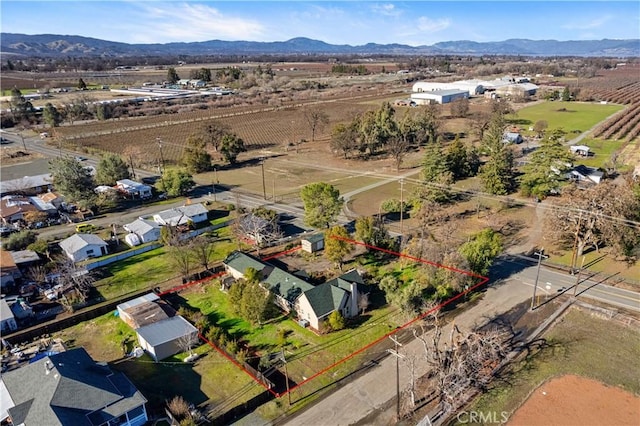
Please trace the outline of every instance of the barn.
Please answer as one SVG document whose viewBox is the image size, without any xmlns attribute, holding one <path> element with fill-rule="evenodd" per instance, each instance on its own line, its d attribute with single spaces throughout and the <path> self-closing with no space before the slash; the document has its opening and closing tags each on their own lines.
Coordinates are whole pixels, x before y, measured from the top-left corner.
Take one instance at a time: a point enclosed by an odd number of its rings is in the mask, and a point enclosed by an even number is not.
<svg viewBox="0 0 640 426">
<path fill-rule="evenodd" d="M 412 101 L 419 105 L 425 105 L 434 103 L 443 104 L 449 103 L 458 99 L 469 99 L 469 93 L 467 90 L 451 89 L 446 90 L 436 90 L 428 92 L 412 93 L 411 98 Z"/>
</svg>

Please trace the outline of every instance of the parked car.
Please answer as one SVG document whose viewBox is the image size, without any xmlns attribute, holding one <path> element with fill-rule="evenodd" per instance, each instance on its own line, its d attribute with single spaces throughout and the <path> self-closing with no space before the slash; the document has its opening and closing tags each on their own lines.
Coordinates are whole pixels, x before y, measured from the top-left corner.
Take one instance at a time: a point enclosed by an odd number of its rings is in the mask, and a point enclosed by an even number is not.
<svg viewBox="0 0 640 426">
<path fill-rule="evenodd" d="M 0 226 L 0 236 L 5 237 L 10 235 L 11 233 L 16 232 L 16 229 L 11 227 L 2 226 L 1 228 Z"/>
<path fill-rule="evenodd" d="M 44 132 L 40 133 L 40 138 L 43 139 L 47 138 L 49 137 L 49 133 L 47 132 Z"/>
<path fill-rule="evenodd" d="M 79 233 L 90 233 L 96 229 L 96 228 L 93 224 L 87 223 L 81 223 L 76 226 L 76 232 Z"/>
</svg>

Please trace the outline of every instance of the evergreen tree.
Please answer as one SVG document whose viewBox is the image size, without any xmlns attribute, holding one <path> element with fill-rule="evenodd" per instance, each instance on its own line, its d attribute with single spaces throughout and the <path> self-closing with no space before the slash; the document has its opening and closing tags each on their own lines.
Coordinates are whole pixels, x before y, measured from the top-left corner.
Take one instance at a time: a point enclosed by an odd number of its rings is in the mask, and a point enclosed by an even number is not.
<svg viewBox="0 0 640 426">
<path fill-rule="evenodd" d="M 43 118 L 46 124 L 50 127 L 58 127 L 62 122 L 62 117 L 60 113 L 55 106 L 54 107 L 51 103 L 47 103 L 43 111 Z"/>
<path fill-rule="evenodd" d="M 572 162 L 572 157 L 562 142 L 564 131 L 557 129 L 541 142 L 540 146 L 531 154 L 529 162 L 523 168 L 524 173 L 520 180 L 521 191 L 524 196 L 533 196 L 543 199 L 553 191 L 558 189 L 561 181 L 565 179 L 565 174 L 570 170 Z"/>
<path fill-rule="evenodd" d="M 237 156 L 241 153 L 246 151 L 243 140 L 234 134 L 227 134 L 221 138 L 221 152 L 225 159 L 231 164 L 235 164 L 237 161 Z"/>
<path fill-rule="evenodd" d="M 178 82 L 180 79 L 179 75 L 174 67 L 169 67 L 167 71 L 167 80 L 170 84 L 174 84 Z"/>
<path fill-rule="evenodd" d="M 94 180 L 89 169 L 72 157 L 66 156 L 52 159 L 49 163 L 54 185 L 69 201 L 76 202 L 83 200 L 87 201 L 95 199 L 95 194 L 93 190 L 95 186 Z"/>
<path fill-rule="evenodd" d="M 305 223 L 310 226 L 317 228 L 325 228 L 335 221 L 342 208 L 344 201 L 340 196 L 339 190 L 331 185 L 323 182 L 309 184 L 302 188 L 300 195 L 304 204 L 305 216 Z"/>
<path fill-rule="evenodd" d="M 18 88 L 14 86 L 15 87 L 11 90 L 10 109 L 14 123 L 19 123 L 22 121 L 30 121 L 33 115 L 34 111 L 33 106 L 31 102 L 27 101 Z"/>
<path fill-rule="evenodd" d="M 192 135 L 187 138 L 186 144 L 182 158 L 182 163 L 190 173 L 201 173 L 209 170 L 211 166 L 211 155 L 206 150 L 206 141 L 200 136 Z"/>
<path fill-rule="evenodd" d="M 479 175 L 486 191 L 492 194 L 505 195 L 513 191 L 515 174 L 513 169 L 514 163 L 513 153 L 507 145 L 503 143 L 503 135 L 506 123 L 503 114 L 499 111 L 494 113 L 488 128 L 484 133 L 483 148 L 484 153 L 490 158 L 481 166 Z"/>
<path fill-rule="evenodd" d="M 164 191 L 168 196 L 173 197 L 184 195 L 195 185 L 195 183 L 191 175 L 184 169 L 168 169 L 163 174 L 161 180 L 157 183 L 160 191 Z"/>
<path fill-rule="evenodd" d="M 422 164 L 422 177 L 424 184 L 420 189 L 419 197 L 423 199 L 441 203 L 447 202 L 452 194 L 445 188 L 453 183 L 453 175 L 449 169 L 450 167 L 444 154 L 440 143 L 436 141 L 435 143 L 429 143 L 425 149 Z"/>
<path fill-rule="evenodd" d="M 124 160 L 119 156 L 115 154 L 107 154 L 102 158 L 98 164 L 96 173 L 95 180 L 98 185 L 103 185 L 114 186 L 118 180 L 129 179 L 130 177 L 128 166 Z"/>
<path fill-rule="evenodd" d="M 353 245 L 344 239 L 349 239 L 349 235 L 346 229 L 342 226 L 334 226 L 325 233 L 325 245 L 324 254 L 326 258 L 335 263 L 341 270 L 346 256 L 350 254 L 353 250 Z"/>
</svg>

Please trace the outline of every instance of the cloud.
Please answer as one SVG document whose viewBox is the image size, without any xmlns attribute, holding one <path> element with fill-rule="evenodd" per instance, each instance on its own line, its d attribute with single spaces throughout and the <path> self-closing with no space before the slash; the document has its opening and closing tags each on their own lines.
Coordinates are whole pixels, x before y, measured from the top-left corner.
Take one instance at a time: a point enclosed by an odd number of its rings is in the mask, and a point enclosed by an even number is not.
<svg viewBox="0 0 640 426">
<path fill-rule="evenodd" d="M 578 22 L 574 22 L 568 23 L 561 27 L 565 29 L 576 30 L 586 30 L 600 28 L 605 24 L 613 19 L 613 16 L 609 15 L 605 15 L 591 20 L 586 20 Z"/>
<path fill-rule="evenodd" d="M 219 10 L 204 4 L 170 3 L 140 3 L 142 19 L 137 29 L 133 29 L 131 36 L 136 42 L 145 43 L 151 43 L 175 41 L 187 42 L 192 41 L 203 41 L 217 39 L 237 40 L 242 39 L 258 39 L 264 35 L 265 29 L 262 24 L 254 20 L 223 14 Z"/>
<path fill-rule="evenodd" d="M 387 3 L 389 4 L 375 4 L 371 6 L 373 12 L 384 16 L 393 17 L 397 17 L 403 14 L 401 10 L 396 9 L 395 5 Z"/>
<path fill-rule="evenodd" d="M 432 19 L 422 16 L 418 18 L 417 28 L 422 32 L 431 33 L 442 31 L 447 28 L 451 25 L 451 21 L 447 18 Z"/>
</svg>

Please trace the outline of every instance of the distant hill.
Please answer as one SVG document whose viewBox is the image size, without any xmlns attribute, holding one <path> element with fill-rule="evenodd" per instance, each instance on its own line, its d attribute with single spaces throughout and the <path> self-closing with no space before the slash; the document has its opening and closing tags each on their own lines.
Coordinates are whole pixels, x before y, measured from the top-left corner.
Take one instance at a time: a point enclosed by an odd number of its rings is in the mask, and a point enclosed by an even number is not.
<svg viewBox="0 0 640 426">
<path fill-rule="evenodd" d="M 214 40 L 201 42 L 154 44 L 132 44 L 108 41 L 80 36 L 47 34 L 31 35 L 8 33 L 0 33 L 0 50 L 1 55 L 36 56 L 54 57 L 59 56 L 107 56 L 111 57 L 126 56 L 180 55 L 297 54 L 308 54 L 417 55 L 449 54 L 468 55 L 512 55 L 535 56 L 602 56 L 625 57 L 640 56 L 640 39 L 614 40 L 609 39 L 569 41 L 513 39 L 497 42 L 452 41 L 442 42 L 429 46 L 411 46 L 400 44 L 380 44 L 370 43 L 358 46 L 329 44 L 322 41 L 302 37 L 276 42 L 230 41 Z"/>
</svg>

